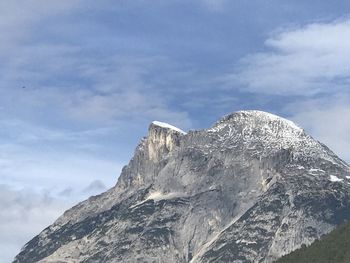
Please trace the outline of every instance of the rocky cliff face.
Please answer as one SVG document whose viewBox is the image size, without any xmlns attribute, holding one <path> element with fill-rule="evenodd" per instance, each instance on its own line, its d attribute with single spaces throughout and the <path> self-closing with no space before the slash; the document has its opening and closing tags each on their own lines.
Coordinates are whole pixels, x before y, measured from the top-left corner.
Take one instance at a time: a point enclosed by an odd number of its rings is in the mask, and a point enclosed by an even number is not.
<svg viewBox="0 0 350 263">
<path fill-rule="evenodd" d="M 172 263 L 237 262 L 271 262 L 304 244 L 308 244 L 350 217 L 350 168 L 325 146 L 315 140 L 290 121 L 260 111 L 242 111 L 226 116 L 208 129 L 186 133 L 174 127 L 157 122 L 150 124 L 148 136 L 141 140 L 130 163 L 124 167 L 115 187 L 100 195 L 92 197 L 65 212 L 56 222 L 26 244 L 14 262 L 164 262 Z"/>
</svg>

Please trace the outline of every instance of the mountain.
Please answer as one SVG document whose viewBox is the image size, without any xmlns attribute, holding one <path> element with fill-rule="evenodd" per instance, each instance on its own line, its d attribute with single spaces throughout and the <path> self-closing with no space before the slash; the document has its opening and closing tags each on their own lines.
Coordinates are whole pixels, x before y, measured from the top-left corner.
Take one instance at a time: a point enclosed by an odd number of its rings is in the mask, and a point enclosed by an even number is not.
<svg viewBox="0 0 350 263">
<path fill-rule="evenodd" d="M 321 238 L 321 240 L 317 240 L 308 247 L 304 246 L 288 255 L 284 256 L 275 263 L 327 263 L 331 262 L 342 263 L 346 263 L 350 262 L 350 221 L 338 227 L 330 233 Z"/>
<path fill-rule="evenodd" d="M 149 127 L 148 135 L 140 141 L 131 160 L 123 169 L 116 185 L 105 193 L 90 198 L 65 212 L 57 221 L 27 243 L 13 262 L 86 262 L 159 262 L 176 263 L 241 262 L 271 262 L 303 245 L 308 245 L 350 217 L 350 167 L 324 145 L 315 140 L 292 122 L 268 113 L 257 111 L 241 111 L 226 116 L 207 129 L 186 133 L 168 124 L 153 122 Z"/>
</svg>

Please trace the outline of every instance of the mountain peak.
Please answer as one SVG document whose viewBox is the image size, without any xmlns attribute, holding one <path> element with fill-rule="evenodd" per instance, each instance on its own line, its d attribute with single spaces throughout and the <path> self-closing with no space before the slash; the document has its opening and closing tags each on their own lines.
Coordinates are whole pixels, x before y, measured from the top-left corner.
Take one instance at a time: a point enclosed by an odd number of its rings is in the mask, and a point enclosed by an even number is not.
<svg viewBox="0 0 350 263">
<path fill-rule="evenodd" d="M 150 124 L 148 135 L 143 138 L 128 165 L 124 167 L 115 187 L 100 195 L 92 197 L 69 210 L 53 224 L 29 242 L 15 259 L 14 263 L 51 262 L 151 262 L 188 263 L 229 262 L 273 262 L 283 255 L 322 236 L 344 220 L 350 218 L 350 168 L 325 146 L 314 139 L 292 122 L 272 114 L 259 111 L 240 111 L 225 116 L 210 128 L 183 135 L 183 131 L 169 124 L 156 121 Z"/>
<path fill-rule="evenodd" d="M 250 110 L 246 111 L 240 111 L 229 114 L 225 116 L 215 123 L 212 127 L 207 130 L 210 132 L 217 132 L 221 134 L 221 136 L 228 138 L 232 138 L 232 136 L 246 140 L 262 140 L 267 143 L 273 141 L 279 142 L 280 143 L 284 141 L 293 142 L 299 141 L 301 138 L 308 137 L 305 133 L 304 130 L 291 121 L 270 113 L 254 110 Z"/>
<path fill-rule="evenodd" d="M 303 129 L 293 122 L 282 117 L 267 112 L 256 110 L 244 110 L 242 111 L 238 111 L 227 115 L 220 119 L 214 126 L 224 123 L 237 122 L 244 122 L 247 124 L 271 124 L 275 123 L 284 126 L 284 128 L 289 128 L 302 133 Z"/>
</svg>

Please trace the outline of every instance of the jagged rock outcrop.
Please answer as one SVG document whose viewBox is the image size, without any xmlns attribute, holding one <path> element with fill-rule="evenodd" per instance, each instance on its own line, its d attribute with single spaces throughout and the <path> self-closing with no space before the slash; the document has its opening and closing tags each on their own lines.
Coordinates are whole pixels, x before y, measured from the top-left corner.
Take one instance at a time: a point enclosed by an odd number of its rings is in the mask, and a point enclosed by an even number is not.
<svg viewBox="0 0 350 263">
<path fill-rule="evenodd" d="M 240 111 L 224 117 L 208 129 L 186 133 L 167 124 L 155 122 L 150 125 L 148 136 L 141 140 L 130 163 L 124 167 L 115 187 L 100 195 L 92 197 L 67 211 L 52 225 L 26 244 L 14 262 L 161 262 L 173 263 L 228 262 L 272 262 L 279 257 L 292 251 L 304 244 L 309 244 L 350 217 L 350 168 L 324 145 L 315 140 L 292 122 L 268 113 L 256 111 Z"/>
</svg>

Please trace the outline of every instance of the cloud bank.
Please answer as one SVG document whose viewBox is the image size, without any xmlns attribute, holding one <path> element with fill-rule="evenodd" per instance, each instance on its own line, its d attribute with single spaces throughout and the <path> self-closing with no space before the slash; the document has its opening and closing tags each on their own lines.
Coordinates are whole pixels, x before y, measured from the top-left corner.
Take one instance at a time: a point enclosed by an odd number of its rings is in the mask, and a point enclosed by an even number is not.
<svg viewBox="0 0 350 263">
<path fill-rule="evenodd" d="M 350 48 L 348 44 L 350 40 L 350 19 L 343 19 L 327 23 L 313 23 L 291 29 L 281 29 L 265 41 L 265 47 L 266 51 L 246 56 L 241 62 L 239 70 L 227 76 L 228 82 L 232 81 L 242 86 L 242 89 L 252 92 L 271 94 L 308 96 L 320 93 L 331 93 L 344 91 L 349 89 L 350 79 L 350 70 L 349 66 Z"/>
</svg>

